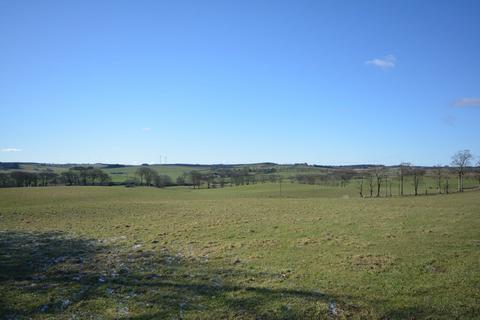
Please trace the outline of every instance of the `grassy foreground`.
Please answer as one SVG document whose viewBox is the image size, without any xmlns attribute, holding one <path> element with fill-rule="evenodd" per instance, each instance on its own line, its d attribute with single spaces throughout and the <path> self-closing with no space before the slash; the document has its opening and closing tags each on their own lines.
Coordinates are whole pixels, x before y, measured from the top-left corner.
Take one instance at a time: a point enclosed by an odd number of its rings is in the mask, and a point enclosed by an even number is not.
<svg viewBox="0 0 480 320">
<path fill-rule="evenodd" d="M 13 188 L 0 190 L 0 318 L 11 319 L 33 318 L 38 319 L 150 319 L 314 319 L 331 317 L 361 319 L 480 318 L 480 193 L 476 191 L 448 195 L 398 198 L 359 199 L 355 187 L 324 187 L 284 183 L 280 195 L 279 184 L 264 184 L 221 189 L 88 187 Z"/>
</svg>

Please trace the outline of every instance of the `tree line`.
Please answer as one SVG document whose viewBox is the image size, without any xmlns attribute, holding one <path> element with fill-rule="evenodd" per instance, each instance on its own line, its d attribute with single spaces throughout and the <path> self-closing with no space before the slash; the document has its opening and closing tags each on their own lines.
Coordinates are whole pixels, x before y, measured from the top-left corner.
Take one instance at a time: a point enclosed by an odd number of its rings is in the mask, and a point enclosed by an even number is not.
<svg viewBox="0 0 480 320">
<path fill-rule="evenodd" d="M 458 173 L 458 191 L 462 192 L 464 188 L 464 177 L 473 159 L 472 153 L 468 150 L 459 151 L 452 158 L 452 167 L 446 167 L 436 166 L 427 170 L 422 167 L 415 166 L 409 163 L 401 163 L 396 169 L 396 174 L 392 169 L 382 165 L 376 166 L 363 166 L 359 168 L 328 168 L 326 172 L 313 174 L 309 173 L 293 175 L 287 178 L 293 183 L 316 184 L 346 187 L 352 180 L 359 181 L 359 192 L 361 197 L 369 197 L 392 196 L 394 187 L 398 186 L 398 194 L 404 196 L 407 183 L 413 187 L 413 195 L 428 193 L 427 189 L 421 190 L 422 183 L 427 175 L 435 178 L 437 193 L 451 193 L 449 180 L 453 169 Z M 281 182 L 286 178 L 280 174 L 276 168 L 259 168 L 246 166 L 237 168 L 214 167 L 210 170 L 201 171 L 195 170 L 185 172 L 174 181 L 168 176 L 159 174 L 147 165 L 143 165 L 136 170 L 137 179 L 130 184 L 161 187 L 175 185 L 192 187 L 197 190 L 203 186 L 207 188 L 222 188 L 226 186 L 236 186 L 270 182 L 274 183 Z M 477 177 L 480 186 L 480 167 Z"/>
<path fill-rule="evenodd" d="M 143 165 L 137 169 L 135 173 L 139 180 L 137 181 L 134 180 L 127 183 L 127 186 L 140 185 L 148 186 L 163 187 L 170 186 L 174 185 L 173 181 L 170 176 L 158 174 L 154 169 L 148 167 L 148 166 Z"/>
<path fill-rule="evenodd" d="M 49 169 L 39 172 L 31 172 L 18 170 L 6 173 L 0 172 L 0 187 L 32 187 L 43 186 L 70 185 L 108 185 L 111 183 L 111 179 L 109 175 L 101 169 L 92 167 L 77 166 L 71 168 L 67 171 L 63 172 L 59 174 Z"/>
<path fill-rule="evenodd" d="M 405 186 L 413 187 L 413 195 L 418 195 L 430 192 L 422 189 L 426 177 L 435 182 L 436 193 L 448 193 L 453 192 L 450 181 L 454 170 L 457 181 L 457 191 L 462 193 L 465 188 L 464 180 L 466 175 L 473 172 L 471 165 L 474 158 L 469 150 L 463 150 L 456 153 L 452 158 L 451 167 L 444 167 L 438 166 L 427 168 L 415 166 L 409 163 L 403 163 L 394 168 L 381 165 L 377 166 L 365 166 L 344 168 L 326 167 L 324 172 L 296 174 L 286 177 L 279 173 L 279 168 L 242 166 L 234 168 L 221 166 L 213 167 L 209 170 L 194 170 L 181 174 L 174 182 L 169 175 L 160 174 L 155 170 L 144 164 L 136 169 L 134 178 L 122 183 L 128 186 L 142 185 L 147 186 L 164 187 L 176 185 L 183 186 L 190 186 L 196 189 L 203 187 L 211 188 L 246 185 L 261 183 L 280 183 L 285 179 L 289 179 L 291 183 L 315 184 L 346 187 L 352 180 L 357 182 L 360 197 L 371 197 L 392 196 L 392 189 L 398 188 L 397 194 L 401 196 L 405 195 Z M 60 185 L 112 185 L 111 177 L 102 169 L 90 166 L 76 166 L 59 174 L 50 169 L 39 172 L 31 172 L 19 170 L 8 172 L 0 172 L 0 187 L 26 187 Z M 480 186 L 480 160 L 477 164 L 476 177 Z"/>
<path fill-rule="evenodd" d="M 238 186 L 269 182 L 273 183 L 280 182 L 283 178 L 280 174 L 276 174 L 277 170 L 274 168 L 257 168 L 244 167 L 236 169 L 225 169 L 225 168 L 204 172 L 193 170 L 189 172 L 185 172 L 182 176 L 179 176 L 176 181 L 177 185 L 182 185 L 191 186 L 197 189 L 204 185 L 208 188 L 215 188 L 219 187 L 222 188 L 226 186 Z"/>
<path fill-rule="evenodd" d="M 447 194 L 452 192 L 450 179 L 454 171 L 457 179 L 457 192 L 463 192 L 465 189 L 465 177 L 468 171 L 471 171 L 472 162 L 474 158 L 470 150 L 460 150 L 452 156 L 451 167 L 443 167 L 438 165 L 429 170 L 422 167 L 415 166 L 410 163 L 402 163 L 398 166 L 397 173 L 398 187 L 399 189 L 398 193 L 401 197 L 405 195 L 405 187 L 407 180 L 411 181 L 413 188 L 413 195 L 416 196 L 422 194 L 420 187 L 428 173 L 435 183 L 435 193 L 440 194 Z M 366 171 L 360 176 L 359 189 L 360 197 L 371 196 L 381 197 L 382 186 L 385 196 L 392 196 L 393 177 L 386 173 L 386 169 L 383 165 Z M 478 166 L 474 172 L 479 186 L 480 184 L 480 159 L 476 165 Z M 425 188 L 424 194 L 428 194 L 428 189 Z"/>
</svg>

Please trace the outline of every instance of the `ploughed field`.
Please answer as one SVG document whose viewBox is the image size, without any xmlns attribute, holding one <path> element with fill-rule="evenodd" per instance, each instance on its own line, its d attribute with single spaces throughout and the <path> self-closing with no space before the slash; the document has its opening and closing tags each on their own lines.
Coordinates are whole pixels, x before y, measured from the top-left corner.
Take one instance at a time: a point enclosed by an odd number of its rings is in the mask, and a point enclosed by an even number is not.
<svg viewBox="0 0 480 320">
<path fill-rule="evenodd" d="M 280 184 L 260 184 L 220 189 L 94 187 L 0 188 L 0 319 L 117 319 L 276 319 L 361 318 L 371 319 L 480 318 L 480 192 L 475 191 L 446 195 L 360 199 L 355 186 L 327 187 L 283 183 L 280 189 Z"/>
</svg>

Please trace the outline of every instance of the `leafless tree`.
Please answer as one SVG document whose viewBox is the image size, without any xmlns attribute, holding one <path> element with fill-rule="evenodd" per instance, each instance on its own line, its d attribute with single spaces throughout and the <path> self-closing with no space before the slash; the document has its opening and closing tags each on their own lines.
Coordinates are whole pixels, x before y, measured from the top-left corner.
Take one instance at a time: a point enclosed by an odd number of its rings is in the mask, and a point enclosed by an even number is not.
<svg viewBox="0 0 480 320">
<path fill-rule="evenodd" d="M 340 169 L 342 170 L 338 170 L 337 174 L 340 178 L 341 186 L 344 187 L 346 186 L 355 175 L 355 171 L 347 169 Z"/>
<path fill-rule="evenodd" d="M 136 175 L 138 175 L 140 179 L 140 184 L 143 184 L 143 181 L 145 181 L 145 185 L 150 186 L 151 186 L 155 179 L 156 175 L 158 175 L 156 171 L 153 169 L 145 165 L 140 166 L 136 171 Z"/>
<path fill-rule="evenodd" d="M 476 177 L 478 181 L 479 186 L 480 184 L 480 160 L 479 160 L 476 165 L 477 166 L 476 171 Z"/>
<path fill-rule="evenodd" d="M 214 179 L 215 177 L 213 173 L 207 173 L 202 175 L 204 176 L 202 177 L 207 183 L 207 188 L 210 189 L 213 185 L 214 187 Z"/>
<path fill-rule="evenodd" d="M 400 195 L 403 196 L 404 194 L 404 180 L 406 176 L 410 174 L 411 168 L 411 164 L 405 162 L 400 164 L 399 169 L 400 188 Z"/>
<path fill-rule="evenodd" d="M 418 188 L 420 183 L 423 179 L 423 175 L 424 176 L 426 172 L 424 169 L 418 168 L 413 168 L 411 171 L 411 173 L 413 177 L 414 193 L 416 197 L 418 194 Z"/>
<path fill-rule="evenodd" d="M 465 149 L 467 150 L 462 150 L 457 152 L 452 158 L 452 165 L 456 167 L 457 168 L 458 178 L 458 190 L 459 192 L 463 192 L 464 188 L 463 182 L 466 168 L 470 163 L 473 158 L 473 156 L 470 151 L 470 150 Z"/>
<path fill-rule="evenodd" d="M 155 174 L 153 178 L 153 185 L 159 188 L 164 188 L 162 187 L 173 185 L 173 182 L 170 176 L 166 175 L 160 175 L 156 173 Z"/>
<path fill-rule="evenodd" d="M 388 175 L 386 174 L 384 175 L 385 181 L 385 197 L 389 196 L 388 195 Z"/>
<path fill-rule="evenodd" d="M 368 175 L 369 190 L 370 192 L 370 197 L 373 197 L 373 176 L 370 172 Z"/>
<path fill-rule="evenodd" d="M 359 189 L 359 193 L 361 198 L 363 198 L 363 188 L 364 180 L 364 176 L 362 175 L 360 180 Z"/>
<path fill-rule="evenodd" d="M 110 176 L 106 173 L 102 171 L 99 174 L 100 183 L 103 185 L 109 184 L 107 183 L 111 182 L 111 180 Z"/>
<path fill-rule="evenodd" d="M 201 183 L 202 179 L 202 174 L 199 172 L 194 170 L 190 172 L 190 176 L 194 190 L 196 188 L 194 187 L 200 188 Z"/>
<path fill-rule="evenodd" d="M 0 172 L 0 185 L 1 187 L 5 187 L 9 186 L 9 181 L 11 180 L 9 174 Z"/>
<path fill-rule="evenodd" d="M 437 193 L 441 194 L 442 192 L 442 187 L 441 183 L 442 179 L 442 169 L 441 165 L 436 165 L 438 166 L 435 166 L 433 171 L 436 179 L 437 189 Z"/>
<path fill-rule="evenodd" d="M 382 166 L 378 166 L 380 167 L 375 168 L 374 173 L 376 180 L 377 188 L 377 192 L 376 196 L 379 197 L 380 197 L 380 193 L 383 177 L 384 179 L 384 167 Z"/>
</svg>

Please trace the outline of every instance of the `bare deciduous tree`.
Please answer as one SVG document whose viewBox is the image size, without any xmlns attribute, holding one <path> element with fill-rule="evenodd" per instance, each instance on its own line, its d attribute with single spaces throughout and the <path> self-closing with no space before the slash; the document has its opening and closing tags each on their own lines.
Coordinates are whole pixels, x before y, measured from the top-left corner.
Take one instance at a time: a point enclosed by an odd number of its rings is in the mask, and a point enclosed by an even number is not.
<svg viewBox="0 0 480 320">
<path fill-rule="evenodd" d="M 400 188 L 400 195 L 403 196 L 404 194 L 404 182 L 405 176 L 410 175 L 411 165 L 410 163 L 405 163 L 405 162 L 400 164 L 399 169 Z"/>
<path fill-rule="evenodd" d="M 386 174 L 384 175 L 385 181 L 385 197 L 389 196 L 388 195 L 388 175 Z"/>
<path fill-rule="evenodd" d="M 142 185 L 144 180 L 146 185 L 150 186 L 154 180 L 155 176 L 156 175 L 157 175 L 156 171 L 149 167 L 145 165 L 143 165 L 136 170 L 136 175 L 138 175 L 140 179 L 140 184 Z"/>
<path fill-rule="evenodd" d="M 363 198 L 363 188 L 364 180 L 364 176 L 362 175 L 360 180 L 359 189 L 359 193 L 361 198 Z"/>
<path fill-rule="evenodd" d="M 464 176 L 466 168 L 470 163 L 473 158 L 473 156 L 470 151 L 470 150 L 465 149 L 467 150 L 462 150 L 457 152 L 452 158 L 452 165 L 456 167 L 457 168 L 458 178 L 458 191 L 462 193 L 464 188 L 463 184 Z"/>
<path fill-rule="evenodd" d="M 375 175 L 377 187 L 377 192 L 376 196 L 379 197 L 380 197 L 380 192 L 382 183 L 384 176 L 384 167 L 382 166 L 376 167 L 374 173 Z"/>
<path fill-rule="evenodd" d="M 0 183 L 1 187 L 7 187 L 9 184 L 10 177 L 9 174 L 5 173 L 1 173 L 0 171 Z"/>
<path fill-rule="evenodd" d="M 476 165 L 477 166 L 476 171 L 476 177 L 478 181 L 479 186 L 480 184 L 480 160 L 479 160 Z"/>
<path fill-rule="evenodd" d="M 194 189 L 196 188 L 194 187 L 200 188 L 202 178 L 202 174 L 199 172 L 194 170 L 190 172 L 190 176 L 192 183 Z"/>
<path fill-rule="evenodd" d="M 374 196 L 373 195 L 373 176 L 370 172 L 368 175 L 369 189 L 370 193 L 370 197 Z"/>
<path fill-rule="evenodd" d="M 423 179 L 423 175 L 424 176 L 426 172 L 424 169 L 418 168 L 413 168 L 411 171 L 411 172 L 413 179 L 414 191 L 414 195 L 417 196 L 418 194 L 418 188 L 420 183 Z"/>
<path fill-rule="evenodd" d="M 441 183 L 442 179 L 442 169 L 441 165 L 436 165 L 438 166 L 435 166 L 433 171 L 436 179 L 437 189 L 437 193 L 441 194 L 442 192 L 442 187 Z"/>
<path fill-rule="evenodd" d="M 449 192 L 449 179 L 448 174 L 445 178 L 445 193 L 448 194 Z"/>
</svg>

